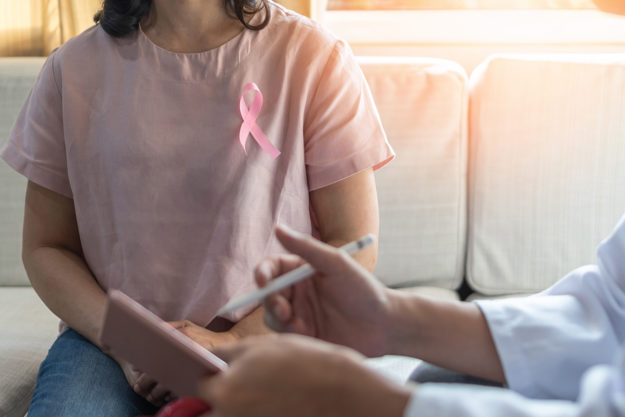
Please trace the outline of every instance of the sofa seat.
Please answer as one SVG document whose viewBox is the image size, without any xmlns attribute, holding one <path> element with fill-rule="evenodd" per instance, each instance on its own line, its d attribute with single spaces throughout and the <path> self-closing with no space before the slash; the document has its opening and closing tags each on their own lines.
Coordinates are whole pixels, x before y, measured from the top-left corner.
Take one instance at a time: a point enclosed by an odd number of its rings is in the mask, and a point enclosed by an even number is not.
<svg viewBox="0 0 625 417">
<path fill-rule="evenodd" d="M 439 287 L 429 286 L 413 286 L 411 287 L 404 287 L 400 288 L 401 291 L 410 293 L 417 294 L 424 297 L 442 300 L 453 301 L 458 301 L 459 297 L 458 293 L 454 290 Z"/>
<path fill-rule="evenodd" d="M 0 326 L 2 333 L 0 340 L 0 396 L 0 416 L 23 416 L 26 412 L 34 386 L 39 365 L 44 358 L 48 349 L 55 339 L 58 333 L 58 318 L 49 311 L 31 287 L 0 287 Z"/>
</svg>

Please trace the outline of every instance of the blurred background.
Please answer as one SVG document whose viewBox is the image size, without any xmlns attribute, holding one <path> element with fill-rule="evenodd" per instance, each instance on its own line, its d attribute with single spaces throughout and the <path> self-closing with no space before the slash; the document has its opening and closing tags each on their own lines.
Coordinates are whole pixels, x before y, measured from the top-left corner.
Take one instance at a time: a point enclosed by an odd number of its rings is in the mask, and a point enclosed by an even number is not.
<svg viewBox="0 0 625 417">
<path fill-rule="evenodd" d="M 328 8 L 332 10 L 360 10 L 364 9 L 373 10 L 378 9 L 387 10 L 438 9 L 543 9 L 548 8 L 552 9 L 591 8 L 595 8 L 591 0 L 328 0 Z"/>
<path fill-rule="evenodd" d="M 426 56 L 451 59 L 461 63 L 469 72 L 488 55 L 501 52 L 542 53 L 582 53 L 625 52 L 625 29 L 624 18 L 606 15 L 596 10 L 591 0 L 280 0 L 285 6 L 319 21 L 339 36 L 347 40 L 357 55 L 392 56 Z M 102 0 L 0 0 L 0 56 L 45 56 L 53 49 L 93 24 L 93 15 L 100 7 Z"/>
</svg>

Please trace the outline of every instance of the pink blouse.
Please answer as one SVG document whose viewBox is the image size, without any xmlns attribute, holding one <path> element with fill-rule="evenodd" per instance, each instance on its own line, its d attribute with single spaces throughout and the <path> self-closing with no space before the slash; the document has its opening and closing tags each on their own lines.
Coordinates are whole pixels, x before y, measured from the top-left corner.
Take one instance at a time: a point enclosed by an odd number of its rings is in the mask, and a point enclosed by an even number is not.
<svg viewBox="0 0 625 417">
<path fill-rule="evenodd" d="M 393 157 L 364 77 L 347 45 L 309 20 L 272 3 L 272 21 L 263 31 L 246 30 L 220 47 L 202 53 L 186 54 L 169 52 L 152 43 L 141 30 L 123 39 L 112 38 L 96 25 L 50 55 L 1 154 L 8 164 L 37 184 L 73 199 L 85 260 L 102 289 L 118 288 L 166 320 L 187 319 L 206 326 L 221 306 L 236 297 L 255 289 L 252 272 L 256 264 L 267 255 L 284 251 L 273 237 L 272 228 L 279 222 L 306 233 L 312 233 L 308 192 L 331 184 L 371 167 L 380 167 Z M 242 118 L 238 105 L 245 84 L 256 83 L 265 99 L 255 123 L 281 153 L 275 160 L 248 136 L 245 153 L 238 139 Z M 236 321 L 253 309 L 254 305 L 225 318 Z M 245 93 L 246 106 L 251 106 L 255 92 Z"/>
</svg>

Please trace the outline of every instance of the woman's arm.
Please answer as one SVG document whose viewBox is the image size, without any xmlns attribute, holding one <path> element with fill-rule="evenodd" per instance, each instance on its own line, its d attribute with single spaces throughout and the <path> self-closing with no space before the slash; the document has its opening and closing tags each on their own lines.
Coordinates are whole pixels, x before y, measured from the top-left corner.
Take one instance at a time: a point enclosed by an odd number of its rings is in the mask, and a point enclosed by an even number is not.
<svg viewBox="0 0 625 417">
<path fill-rule="evenodd" d="M 83 259 L 82 251 L 76 219 L 73 200 L 29 181 L 27 186 L 24 217 L 22 257 L 27 273 L 33 287 L 48 308 L 71 327 L 93 343 L 98 345 L 98 337 L 103 320 L 106 298 L 104 291 L 100 288 Z"/>
<path fill-rule="evenodd" d="M 336 247 L 360 238 L 366 234 L 371 233 L 377 236 L 379 232 L 379 212 L 376 188 L 373 170 L 370 168 L 326 187 L 310 192 L 311 203 L 317 219 L 320 236 L 322 241 Z M 377 241 L 372 246 L 360 252 L 353 257 L 369 271 L 373 271 L 377 261 Z"/>
<path fill-rule="evenodd" d="M 98 339 L 103 321 L 106 302 L 106 294 L 97 283 L 84 260 L 78 230 L 73 200 L 29 181 L 27 186 L 25 206 L 22 255 L 25 268 L 33 287 L 48 308 L 72 328 L 100 348 Z M 168 391 L 156 383 L 150 378 L 133 369 L 131 365 L 122 360 L 117 359 L 129 383 L 137 393 L 158 404 Z"/>
</svg>

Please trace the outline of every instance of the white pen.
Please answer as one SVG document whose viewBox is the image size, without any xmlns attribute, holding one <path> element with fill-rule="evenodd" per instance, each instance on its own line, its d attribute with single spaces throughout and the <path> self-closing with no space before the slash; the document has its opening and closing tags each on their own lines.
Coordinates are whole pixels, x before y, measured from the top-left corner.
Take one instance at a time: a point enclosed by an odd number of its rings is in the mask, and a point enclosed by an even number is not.
<svg viewBox="0 0 625 417">
<path fill-rule="evenodd" d="M 316 272 L 310 264 L 304 264 L 297 268 L 272 280 L 264 287 L 256 291 L 232 300 L 229 302 L 217 312 L 218 316 L 228 313 L 262 299 L 271 294 L 277 292 L 311 276 Z M 356 253 L 372 244 L 375 240 L 374 234 L 368 234 L 360 239 L 349 243 L 339 248 L 351 255 Z"/>
</svg>

